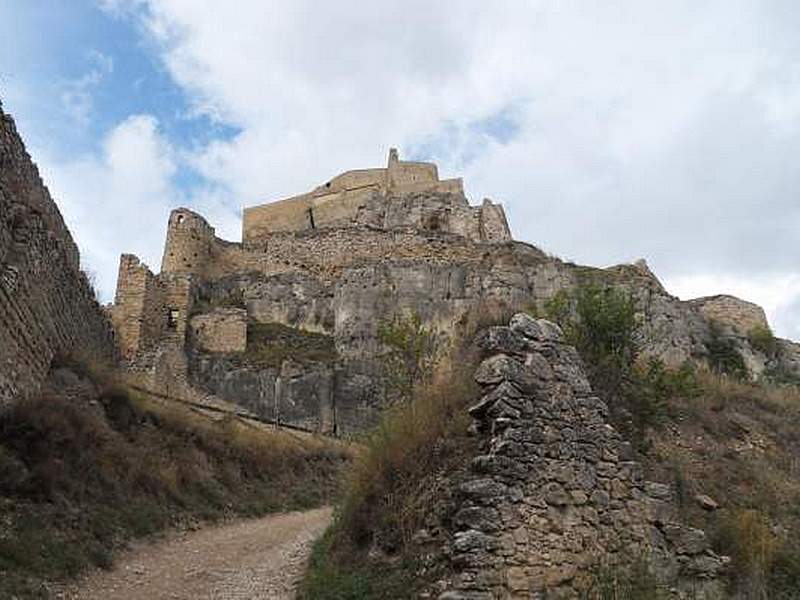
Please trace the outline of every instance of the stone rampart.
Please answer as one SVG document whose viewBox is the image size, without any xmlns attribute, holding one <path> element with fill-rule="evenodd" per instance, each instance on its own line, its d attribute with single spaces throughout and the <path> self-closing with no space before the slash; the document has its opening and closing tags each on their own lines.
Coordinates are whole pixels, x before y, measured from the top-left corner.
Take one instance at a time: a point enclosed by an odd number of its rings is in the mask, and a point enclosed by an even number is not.
<svg viewBox="0 0 800 600">
<path fill-rule="evenodd" d="M 245 352 L 247 340 L 247 311 L 243 309 L 231 308 L 218 308 L 207 313 L 194 316 L 189 320 L 190 332 L 199 348 L 204 351 L 226 353 Z"/>
<path fill-rule="evenodd" d="M 717 576 L 728 560 L 713 553 L 703 532 L 679 524 L 670 486 L 644 480 L 639 465 L 631 460 L 631 449 L 609 423 L 607 405 L 593 393 L 575 349 L 565 344 L 558 326 L 520 314 L 515 316 L 508 327 L 490 327 L 477 340 L 486 357 L 474 376 L 484 390 L 483 398 L 469 409 L 482 442 L 482 453 L 471 460 L 471 474 L 460 483 L 452 517 L 453 529 L 444 549 L 455 575 L 446 584 L 439 600 L 491 600 L 511 598 L 576 598 L 589 581 L 593 567 L 624 568 L 626 563 L 644 562 L 654 575 L 674 591 L 674 598 L 724 598 Z"/>
<path fill-rule="evenodd" d="M 84 355 L 113 360 L 116 356 L 111 325 L 104 310 L 99 305 L 86 275 L 80 271 L 78 250 L 56 206 L 25 148 L 12 119 L 3 113 L 0 106 L 0 405 L 35 392 L 48 371 L 52 359 L 57 355 L 78 352 Z"/>
<path fill-rule="evenodd" d="M 698 308 L 705 317 L 722 325 L 731 327 L 744 336 L 754 328 L 769 328 L 767 319 L 763 308 L 753 303 L 728 295 L 717 295 L 690 300 L 690 304 Z"/>
</svg>

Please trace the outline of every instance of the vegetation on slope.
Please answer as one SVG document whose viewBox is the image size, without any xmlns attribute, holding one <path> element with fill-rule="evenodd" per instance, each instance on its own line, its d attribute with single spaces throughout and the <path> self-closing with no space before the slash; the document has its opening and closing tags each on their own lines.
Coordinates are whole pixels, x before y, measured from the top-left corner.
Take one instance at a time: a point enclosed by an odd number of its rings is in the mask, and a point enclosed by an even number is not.
<svg viewBox="0 0 800 600">
<path fill-rule="evenodd" d="M 737 360 L 723 343 L 712 349 L 712 364 L 717 372 L 698 371 L 687 365 L 674 371 L 641 356 L 635 342 L 635 306 L 629 295 L 589 282 L 570 297 L 561 294 L 547 308 L 548 317 L 561 323 L 569 340 L 580 350 L 593 385 L 608 402 L 616 425 L 632 438 L 649 478 L 673 484 L 684 521 L 707 530 L 718 552 L 732 557 L 730 597 L 751 600 L 796 598 L 800 583 L 800 392 L 797 387 L 745 383 L 738 377 Z M 456 477 L 474 451 L 465 412 L 477 392 L 471 385 L 474 363 L 460 357 L 452 363 L 462 366 L 426 387 L 415 387 L 411 401 L 398 405 L 386 415 L 354 469 L 334 527 L 317 546 L 302 597 L 310 600 L 400 598 L 413 597 L 420 584 L 421 565 L 410 551 L 412 535 L 426 525 L 426 517 L 447 501 L 447 491 L 439 485 L 444 472 Z M 645 569 L 634 568 L 628 573 L 597 573 L 597 584 L 587 598 L 656 598 L 655 584 Z M 704 510 L 694 496 L 708 494 L 722 506 L 717 510 Z"/>
<path fill-rule="evenodd" d="M 82 365 L 73 363 L 55 370 L 41 396 L 17 405 L 0 419 L 0 597 L 46 597 L 53 583 L 76 575 L 91 566 L 109 567 L 115 550 L 130 538 L 148 535 L 170 526 L 192 526 L 200 520 L 212 520 L 234 515 L 255 516 L 272 511 L 316 506 L 330 501 L 337 490 L 337 479 L 346 453 L 340 448 L 314 439 L 256 429 L 232 418 L 215 422 L 180 407 L 160 404 L 124 388 L 107 377 L 90 374 Z"/>
</svg>

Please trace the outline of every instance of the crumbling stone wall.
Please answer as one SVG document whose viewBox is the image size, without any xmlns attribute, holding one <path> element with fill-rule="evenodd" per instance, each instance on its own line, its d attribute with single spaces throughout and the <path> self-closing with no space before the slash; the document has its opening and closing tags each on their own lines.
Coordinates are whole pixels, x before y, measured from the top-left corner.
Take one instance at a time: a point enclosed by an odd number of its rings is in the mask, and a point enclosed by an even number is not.
<svg viewBox="0 0 800 600">
<path fill-rule="evenodd" d="M 482 453 L 471 460 L 471 475 L 460 483 L 452 531 L 445 548 L 454 576 L 443 584 L 440 600 L 488 600 L 508 598 L 576 598 L 594 567 L 620 565 L 641 560 L 681 598 L 723 598 L 717 575 L 728 562 L 711 551 L 704 533 L 678 523 L 670 486 L 643 480 L 639 465 L 631 459 L 631 449 L 609 423 L 607 405 L 593 393 L 576 350 L 564 343 L 560 329 L 552 323 L 518 313 L 507 327 L 490 327 L 477 340 L 486 357 L 474 375 L 485 395 L 470 409 L 476 432 L 482 439 Z"/>
<path fill-rule="evenodd" d="M 187 274 L 163 273 L 156 277 L 135 255 L 123 254 L 120 259 L 120 264 L 115 302 L 110 312 L 119 340 L 120 349 L 124 358 L 131 361 L 139 352 L 145 352 L 160 344 L 167 344 L 183 346 L 192 299 L 192 278 Z"/>
<path fill-rule="evenodd" d="M 690 304 L 698 308 L 705 317 L 722 325 L 730 327 L 745 335 L 755 327 L 769 328 L 766 315 L 762 307 L 729 295 L 717 295 L 690 300 Z"/>
<path fill-rule="evenodd" d="M 243 309 L 229 308 L 218 308 L 208 313 L 197 315 L 190 319 L 190 330 L 195 342 L 200 349 L 210 352 L 245 352 L 247 340 L 247 311 Z"/>
<path fill-rule="evenodd" d="M 96 299 L 91 284 L 80 270 L 78 250 L 56 206 L 26 150 L 13 121 L 0 107 L 0 406 L 18 398 L 35 392 L 46 374 L 54 356 L 75 351 L 112 360 L 116 357 L 111 324 Z"/>
</svg>

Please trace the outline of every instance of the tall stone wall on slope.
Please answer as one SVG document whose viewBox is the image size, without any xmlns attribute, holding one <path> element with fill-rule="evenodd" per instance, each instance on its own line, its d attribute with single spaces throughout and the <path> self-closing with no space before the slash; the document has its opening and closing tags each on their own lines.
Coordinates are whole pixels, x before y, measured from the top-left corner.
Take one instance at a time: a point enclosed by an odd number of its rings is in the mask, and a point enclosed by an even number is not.
<svg viewBox="0 0 800 600">
<path fill-rule="evenodd" d="M 35 392 L 46 374 L 54 356 L 76 350 L 109 358 L 115 357 L 113 331 L 105 312 L 95 299 L 90 283 L 80 270 L 78 249 L 58 210 L 25 148 L 11 117 L 5 114 L 0 105 L 0 408 L 18 398 Z"/>
<path fill-rule="evenodd" d="M 609 423 L 607 405 L 593 393 L 576 350 L 562 342 L 560 329 L 552 323 L 518 313 L 507 327 L 488 328 L 477 342 L 486 357 L 474 376 L 485 392 L 481 400 L 469 409 L 482 442 L 482 453 L 471 460 L 470 472 L 458 485 L 444 554 L 454 575 L 442 584 L 438 600 L 493 600 L 511 598 L 577 598 L 595 566 L 622 565 L 644 559 L 650 570 L 681 598 L 723 598 L 718 575 L 728 560 L 711 552 L 704 532 L 678 523 L 670 486 L 644 480 L 639 465 L 631 460 L 631 449 Z"/>
</svg>

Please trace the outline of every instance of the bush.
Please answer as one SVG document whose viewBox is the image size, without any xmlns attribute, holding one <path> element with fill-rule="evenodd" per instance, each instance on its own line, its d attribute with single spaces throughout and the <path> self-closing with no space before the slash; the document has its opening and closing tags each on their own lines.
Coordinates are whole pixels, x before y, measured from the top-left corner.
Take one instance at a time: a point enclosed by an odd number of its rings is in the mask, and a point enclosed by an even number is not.
<svg viewBox="0 0 800 600">
<path fill-rule="evenodd" d="M 660 424 L 666 412 L 666 403 L 672 395 L 690 393 L 695 384 L 693 370 L 687 365 L 676 371 L 669 371 L 658 359 L 639 360 L 639 350 L 635 337 L 637 323 L 635 301 L 631 294 L 617 288 L 593 283 L 588 283 L 579 287 L 571 298 L 566 292 L 561 291 L 545 304 L 545 312 L 548 318 L 555 319 L 564 330 L 567 341 L 575 346 L 584 361 L 588 376 L 595 390 L 608 401 L 616 425 L 631 437 L 638 447 L 644 446 L 647 429 Z"/>
<path fill-rule="evenodd" d="M 439 347 L 438 339 L 434 332 L 423 324 L 419 314 L 415 313 L 410 315 L 396 316 L 389 322 L 380 324 L 378 328 L 378 338 L 387 350 L 382 357 L 383 373 L 391 395 L 403 400 L 410 399 L 416 387 L 430 381 Z"/>
<path fill-rule="evenodd" d="M 448 372 L 442 369 L 432 383 L 418 390 L 410 402 L 395 405 L 386 410 L 379 425 L 368 438 L 366 448 L 356 461 L 338 517 L 338 530 L 353 550 L 365 548 L 377 540 L 386 551 L 401 552 L 413 535 L 421 526 L 427 511 L 443 491 L 436 477 L 459 466 L 474 442 L 467 434 L 470 421 L 466 408 L 479 394 L 472 377 L 475 364 L 468 362 Z"/>
<path fill-rule="evenodd" d="M 733 572 L 737 580 L 738 587 L 748 593 L 748 597 L 757 598 L 765 597 L 768 587 L 769 576 L 774 566 L 778 543 L 767 518 L 760 511 L 748 509 L 739 509 L 725 516 L 720 523 L 714 536 L 714 545 L 722 553 L 731 557 L 733 561 Z"/>
<path fill-rule="evenodd" d="M 712 322 L 710 328 L 710 338 L 707 344 L 709 363 L 712 370 L 717 373 L 727 375 L 734 378 L 742 380 L 747 379 L 747 369 L 742 356 L 736 347 L 736 342 L 732 339 L 723 337 L 720 329 L 718 325 Z"/>
<path fill-rule="evenodd" d="M 594 570 L 590 575 L 588 584 L 578 597 L 582 600 L 665 600 L 671 596 L 667 588 L 661 584 L 652 572 L 650 565 L 646 559 L 627 557 L 625 564 L 615 565 L 602 565 Z"/>
<path fill-rule="evenodd" d="M 758 325 L 749 330 L 747 337 L 752 347 L 757 350 L 769 356 L 774 355 L 777 351 L 777 341 L 769 326 Z"/>
</svg>

